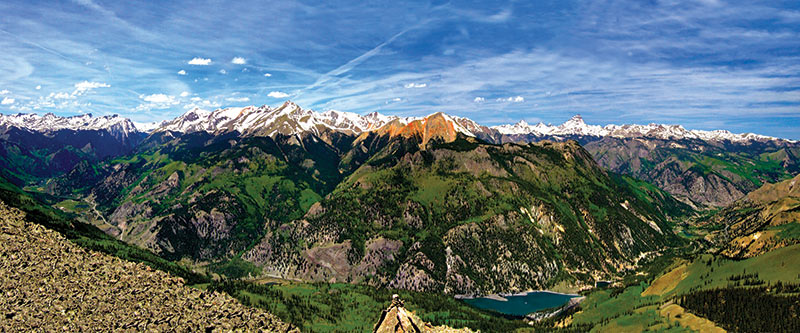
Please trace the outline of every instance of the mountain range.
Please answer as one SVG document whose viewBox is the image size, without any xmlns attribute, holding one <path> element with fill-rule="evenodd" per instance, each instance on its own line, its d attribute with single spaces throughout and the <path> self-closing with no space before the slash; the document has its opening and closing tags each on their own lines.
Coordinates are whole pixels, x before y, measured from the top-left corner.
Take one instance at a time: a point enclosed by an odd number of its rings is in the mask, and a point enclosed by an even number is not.
<svg viewBox="0 0 800 333">
<path fill-rule="evenodd" d="M 385 115 L 375 112 L 364 115 L 333 110 L 318 112 L 301 108 L 290 100 L 278 107 L 260 106 L 234 107 L 207 111 L 199 108 L 195 108 L 172 120 L 136 125 L 130 120 L 116 115 L 110 116 L 94 117 L 90 114 L 67 117 L 60 117 L 50 113 L 44 115 L 30 114 L 0 115 L 0 128 L 20 128 L 42 133 L 50 133 L 60 130 L 106 130 L 119 140 L 125 140 L 139 133 L 167 131 L 186 133 L 201 131 L 216 133 L 237 131 L 243 135 L 270 136 L 280 133 L 286 135 L 310 132 L 317 134 L 323 130 L 332 130 L 352 134 L 357 134 L 375 130 L 393 121 L 404 124 L 430 117 L 401 117 Z M 750 133 L 735 134 L 725 130 L 704 131 L 700 130 L 687 130 L 683 126 L 658 124 L 638 125 L 634 124 L 601 126 L 586 124 L 579 114 L 559 125 L 552 125 L 541 123 L 530 125 L 522 119 L 519 123 L 486 127 L 467 118 L 445 115 L 459 133 L 480 138 L 493 143 L 536 141 L 535 137 L 550 139 L 582 137 L 649 138 L 678 140 L 693 139 L 720 142 L 746 143 L 772 141 L 795 143 L 795 141 Z"/>
<path fill-rule="evenodd" d="M 211 276 L 367 285 L 378 290 L 401 289 L 425 295 L 437 294 L 470 296 L 544 289 L 577 290 L 591 288 L 597 281 L 654 278 L 659 260 L 690 249 L 712 247 L 716 256 L 755 259 L 774 249 L 794 249 L 798 240 L 796 217 L 800 143 L 752 134 L 689 130 L 677 125 L 587 125 L 579 115 L 558 126 L 524 123 L 487 127 L 465 118 L 435 112 L 425 117 L 402 117 L 334 111 L 313 112 L 288 101 L 275 109 L 267 106 L 206 110 L 192 109 L 177 118 L 149 125 L 147 132 L 122 117 L 10 115 L 0 117 L 0 200 L 28 212 L 33 221 L 60 232 L 80 245 L 138 261 L 200 283 Z M 233 284 L 213 285 L 247 302 L 251 299 L 242 290 L 273 293 L 243 280 Z M 288 320 L 302 326 L 307 320 L 291 316 Z M 629 292 L 644 297 L 643 290 Z"/>
<path fill-rule="evenodd" d="M 278 133 L 286 135 L 310 131 L 316 134 L 322 127 L 351 134 L 358 134 L 374 130 L 393 121 L 405 124 L 430 117 L 401 117 L 384 115 L 374 112 L 363 116 L 355 113 L 331 110 L 324 112 L 303 109 L 289 100 L 280 106 L 275 108 L 267 106 L 257 107 L 253 106 L 221 109 L 210 111 L 195 108 L 174 119 L 162 121 L 149 131 L 172 131 L 185 133 L 204 131 L 212 133 L 236 131 L 244 135 L 272 136 Z M 530 125 L 523 120 L 515 124 L 501 125 L 489 127 L 481 125 L 467 118 L 446 115 L 454 125 L 457 132 L 476 137 L 495 143 L 501 143 L 515 141 L 535 141 L 531 137 L 553 138 L 558 137 L 566 138 L 580 136 L 631 138 L 641 137 L 678 140 L 685 139 L 695 139 L 709 141 L 750 142 L 777 141 L 794 142 L 794 141 L 750 133 L 735 134 L 725 130 L 706 131 L 698 130 L 688 130 L 680 125 L 649 124 L 645 125 L 587 125 L 579 114 L 559 125 L 549 125 L 542 123 Z"/>
<path fill-rule="evenodd" d="M 41 116 L 33 114 L 0 115 L 0 162 L 4 167 L 0 169 L 0 175 L 18 185 L 33 185 L 68 172 L 83 162 L 95 163 L 107 158 L 127 154 L 146 137 L 146 133 L 139 132 L 131 120 L 117 116 L 94 117 L 90 114 L 70 117 L 60 117 L 50 113 Z"/>
<path fill-rule="evenodd" d="M 528 124 L 524 120 L 512 125 L 484 126 L 466 118 L 442 114 L 447 123 L 450 137 L 458 133 L 496 144 L 511 142 L 524 143 L 546 140 L 556 141 L 575 140 L 585 147 L 602 167 L 615 172 L 632 176 L 656 184 L 685 203 L 698 208 L 726 206 L 765 183 L 784 180 L 800 170 L 800 144 L 794 141 L 749 133 L 736 134 L 723 130 L 708 131 L 688 130 L 680 125 L 587 125 L 579 115 L 559 125 Z M 7 176 L 20 184 L 43 179 L 43 174 L 49 177 L 67 172 L 83 160 L 92 160 L 125 155 L 149 133 L 174 136 L 188 133 L 203 132 L 216 135 L 230 133 L 243 137 L 286 136 L 310 133 L 331 144 L 330 134 L 360 135 L 374 131 L 385 133 L 417 121 L 423 122 L 432 117 L 400 117 L 383 115 L 375 112 L 364 115 L 333 110 L 320 112 L 304 109 L 289 101 L 278 107 L 254 106 L 207 111 L 195 108 L 174 119 L 148 125 L 145 133 L 128 120 L 117 116 L 93 118 L 89 115 L 62 118 L 50 114 L 43 116 L 20 114 L 0 117 L 0 135 L 18 147 L 6 147 L 0 153 L 13 166 Z M 25 137 L 24 133 L 33 132 L 43 134 L 45 138 L 55 138 L 59 131 L 73 131 L 109 135 L 115 139 L 105 143 L 107 147 L 91 139 L 79 140 L 66 151 L 54 151 L 47 142 L 30 147 L 27 142 L 36 141 Z M 33 164 L 50 166 L 47 171 L 27 171 Z M 23 133 L 14 136 L 14 131 Z"/>
</svg>

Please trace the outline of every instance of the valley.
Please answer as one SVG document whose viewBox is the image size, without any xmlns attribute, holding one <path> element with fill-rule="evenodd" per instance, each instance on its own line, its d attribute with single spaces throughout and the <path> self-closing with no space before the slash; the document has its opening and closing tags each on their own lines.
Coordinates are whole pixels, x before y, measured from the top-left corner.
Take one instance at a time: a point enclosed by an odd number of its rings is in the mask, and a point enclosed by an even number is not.
<svg viewBox="0 0 800 333">
<path fill-rule="evenodd" d="M 2 0 L 0 8 L 0 332 L 150 332 L 477 333 L 800 332 L 800 1 L 683 0 L 533 1 L 356 1 L 240 0 L 236 1 Z"/>
<path fill-rule="evenodd" d="M 247 306 L 261 308 L 304 331 L 370 330 L 393 292 L 401 295 L 409 309 L 429 324 L 485 331 L 593 330 L 602 331 L 753 329 L 704 301 L 714 292 L 739 305 L 744 293 L 775 304 L 775 314 L 796 300 L 797 275 L 791 263 L 797 250 L 798 142 L 755 135 L 683 130 L 682 126 L 587 125 L 578 116 L 559 126 L 519 124 L 489 127 L 441 112 L 414 119 L 372 114 L 365 116 L 335 111 L 318 113 L 287 102 L 278 107 L 231 108 L 212 111 L 192 110 L 147 132 L 121 126 L 118 119 L 90 128 L 68 125 L 76 120 L 43 116 L 35 126 L 0 117 L 3 140 L 3 203 L 25 210 L 32 221 L 55 230 L 78 245 L 145 264 L 183 278 L 190 287 L 228 294 Z M 571 295 L 523 311 L 523 300 L 456 300 L 455 295 L 478 297 L 494 294 L 514 294 L 533 290 L 553 290 L 583 297 L 550 316 L 530 314 L 559 308 Z M 104 133 L 123 138 L 108 152 L 90 141 Z M 59 168 L 60 155 L 83 143 L 82 150 Z M 90 142 L 53 141 L 67 131 Z M 793 320 L 779 320 L 775 331 L 796 326 Z M 45 162 L 47 173 L 24 167 Z M 44 130 L 40 122 L 58 124 Z"/>
</svg>

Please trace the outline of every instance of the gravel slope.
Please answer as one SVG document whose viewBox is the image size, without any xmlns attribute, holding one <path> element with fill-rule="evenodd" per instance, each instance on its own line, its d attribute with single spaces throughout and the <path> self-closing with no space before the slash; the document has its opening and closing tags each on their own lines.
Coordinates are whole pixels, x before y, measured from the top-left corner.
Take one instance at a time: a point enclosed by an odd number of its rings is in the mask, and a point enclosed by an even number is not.
<svg viewBox="0 0 800 333">
<path fill-rule="evenodd" d="M 228 331 L 232 330 L 286 332 L 294 329 L 274 316 L 261 310 L 245 307 L 227 295 L 202 291 L 186 287 L 181 279 L 141 264 L 136 264 L 100 253 L 87 251 L 70 242 L 56 232 L 24 220 L 24 213 L 0 203 L 0 331 L 111 331 Z"/>
</svg>

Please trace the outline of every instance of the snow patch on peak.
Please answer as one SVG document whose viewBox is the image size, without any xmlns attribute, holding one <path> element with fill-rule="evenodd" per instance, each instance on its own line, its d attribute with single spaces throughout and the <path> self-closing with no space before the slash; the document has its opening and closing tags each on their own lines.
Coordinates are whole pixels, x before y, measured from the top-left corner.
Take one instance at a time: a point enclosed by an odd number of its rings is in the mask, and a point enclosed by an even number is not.
<svg viewBox="0 0 800 333">
<path fill-rule="evenodd" d="M 669 125 L 652 123 L 647 125 L 631 124 L 619 125 L 611 124 L 604 126 L 586 124 L 580 115 L 576 115 L 557 127 L 540 123 L 534 126 L 527 124 L 524 120 L 512 125 L 498 125 L 491 128 L 504 135 L 564 136 L 610 136 L 622 138 L 645 137 L 664 139 L 698 139 L 708 141 L 720 141 L 743 142 L 763 140 L 783 140 L 772 137 L 749 133 L 739 134 L 734 134 L 726 130 L 703 131 L 699 130 L 688 130 L 680 125 Z"/>
<path fill-rule="evenodd" d="M 108 130 L 121 131 L 125 133 L 130 133 L 137 132 L 135 125 L 129 119 L 121 117 L 117 115 L 94 117 L 90 114 L 85 114 L 66 117 L 58 116 L 52 113 L 48 113 L 42 116 L 35 114 L 21 114 L 7 115 L 0 114 L 0 126 L 15 127 L 22 128 L 38 132 L 45 132 L 65 129 L 74 130 Z"/>
</svg>

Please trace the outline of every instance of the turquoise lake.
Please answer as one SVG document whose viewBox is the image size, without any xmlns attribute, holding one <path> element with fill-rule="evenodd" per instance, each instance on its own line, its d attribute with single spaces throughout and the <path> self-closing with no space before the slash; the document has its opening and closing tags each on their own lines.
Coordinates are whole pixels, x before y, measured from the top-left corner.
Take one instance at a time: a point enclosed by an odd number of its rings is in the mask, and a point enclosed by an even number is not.
<svg viewBox="0 0 800 333">
<path fill-rule="evenodd" d="M 536 291 L 518 296 L 504 296 L 508 301 L 502 301 L 486 298 L 463 299 L 463 301 L 470 305 L 478 308 L 497 312 L 508 315 L 519 316 L 523 316 L 533 312 L 549 308 L 560 306 L 564 304 L 577 295 L 568 295 L 542 291 Z"/>
</svg>

